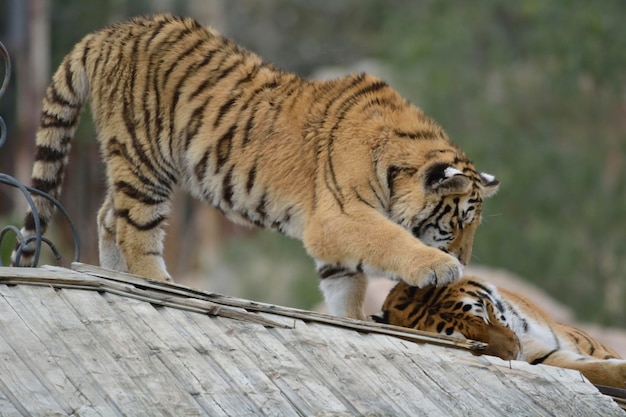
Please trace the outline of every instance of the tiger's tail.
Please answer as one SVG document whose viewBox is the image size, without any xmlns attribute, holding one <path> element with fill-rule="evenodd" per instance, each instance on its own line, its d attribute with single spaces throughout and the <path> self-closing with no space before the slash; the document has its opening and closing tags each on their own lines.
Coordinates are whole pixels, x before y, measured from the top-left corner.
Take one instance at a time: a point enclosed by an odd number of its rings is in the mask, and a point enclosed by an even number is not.
<svg viewBox="0 0 626 417">
<path fill-rule="evenodd" d="M 41 118 L 36 137 L 36 152 L 31 178 L 31 186 L 57 199 L 60 195 L 62 182 L 70 151 L 70 143 L 75 133 L 83 106 L 89 95 L 89 85 L 86 67 L 87 49 L 82 41 L 66 56 L 54 75 L 43 100 Z M 41 232 L 45 232 L 55 212 L 55 205 L 45 198 L 32 194 L 33 202 L 40 220 Z M 18 260 L 19 241 L 11 256 L 11 266 L 33 266 L 36 243 L 32 242 L 23 247 Z M 36 235 L 34 216 L 29 206 L 21 231 L 24 240 Z"/>
</svg>

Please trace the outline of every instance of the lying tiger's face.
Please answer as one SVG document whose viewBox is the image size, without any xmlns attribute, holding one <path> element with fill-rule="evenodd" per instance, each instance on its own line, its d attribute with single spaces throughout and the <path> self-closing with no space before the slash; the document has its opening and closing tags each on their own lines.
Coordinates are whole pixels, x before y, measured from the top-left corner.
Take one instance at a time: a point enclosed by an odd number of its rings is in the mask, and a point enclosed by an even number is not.
<svg viewBox="0 0 626 417">
<path fill-rule="evenodd" d="M 372 317 L 375 321 L 405 327 L 484 342 L 488 344 L 484 354 L 497 356 L 505 360 L 520 359 L 522 354 L 521 340 L 509 326 L 505 316 L 509 316 L 507 303 L 503 300 L 495 287 L 472 277 L 464 277 L 459 281 L 440 288 L 432 286 L 420 288 L 410 286 L 404 282 L 400 282 L 391 290 L 384 303 L 381 315 Z"/>
<path fill-rule="evenodd" d="M 476 172 L 470 161 L 456 161 L 454 163 L 436 162 L 419 169 L 399 168 L 391 168 L 388 172 L 388 180 L 391 192 L 390 214 L 392 219 L 407 229 L 424 244 L 440 249 L 457 257 L 463 265 L 470 261 L 475 231 L 480 223 L 483 199 L 491 196 L 497 191 L 499 183 L 494 177 L 488 174 Z"/>
</svg>

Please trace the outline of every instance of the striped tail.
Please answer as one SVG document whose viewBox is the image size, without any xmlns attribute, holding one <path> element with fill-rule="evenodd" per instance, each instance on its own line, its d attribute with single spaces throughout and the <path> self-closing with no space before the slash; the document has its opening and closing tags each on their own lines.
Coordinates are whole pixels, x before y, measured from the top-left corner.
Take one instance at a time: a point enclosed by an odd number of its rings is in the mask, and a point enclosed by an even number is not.
<svg viewBox="0 0 626 417">
<path fill-rule="evenodd" d="M 61 192 L 61 186 L 70 151 L 70 142 L 74 135 L 79 121 L 81 111 L 88 96 L 89 91 L 87 74 L 85 67 L 85 56 L 80 42 L 76 47 L 73 52 L 67 55 L 54 75 L 43 100 L 42 113 L 39 127 L 36 137 L 36 155 L 31 178 L 32 186 L 58 199 Z M 42 234 L 46 230 L 55 212 L 55 206 L 48 200 L 39 196 L 33 195 L 33 200 L 39 216 Z M 30 243 L 27 247 L 22 248 L 19 265 L 16 265 L 17 250 L 19 246 L 19 241 L 11 256 L 11 266 L 33 266 L 35 250 L 35 242 Z M 35 235 L 35 223 L 33 214 L 29 206 L 21 232 L 25 240 Z"/>
</svg>

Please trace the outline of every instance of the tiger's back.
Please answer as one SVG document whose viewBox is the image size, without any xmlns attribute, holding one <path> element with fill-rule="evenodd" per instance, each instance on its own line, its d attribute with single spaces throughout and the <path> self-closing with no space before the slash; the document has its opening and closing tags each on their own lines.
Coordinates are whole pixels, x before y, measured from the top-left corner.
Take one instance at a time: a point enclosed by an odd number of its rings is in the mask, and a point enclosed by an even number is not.
<svg viewBox="0 0 626 417">
<path fill-rule="evenodd" d="M 276 68 L 211 29 L 200 26 L 196 21 L 165 14 L 133 19 L 85 36 L 63 60 L 46 92 L 32 177 L 34 186 L 58 198 L 71 143 L 83 105 L 89 100 L 106 169 L 108 191 L 98 215 L 100 264 L 104 267 L 159 279 L 170 278 L 163 261 L 164 226 L 170 213 L 170 195 L 177 184 L 215 207 L 236 222 L 272 229 L 303 241 L 305 248 L 317 261 L 323 291 L 333 313 L 363 318 L 361 309 L 366 272 L 374 271 L 418 285 L 443 284 L 457 279 L 462 265 L 470 258 L 474 232 L 479 223 L 483 199 L 495 193 L 499 183 L 492 176 L 478 172 L 464 153 L 450 142 L 442 128 L 380 79 L 361 73 L 325 82 L 309 81 Z M 34 199 L 45 228 L 54 210 L 45 199 Z M 23 230 L 25 237 L 34 234 L 33 219 L 28 213 Z M 29 248 L 22 253 L 28 265 Z M 372 242 L 386 242 L 392 246 L 376 245 Z"/>
<path fill-rule="evenodd" d="M 296 76 L 280 71 L 216 32 L 198 25 L 196 21 L 164 15 L 153 18 L 141 18 L 117 25 L 84 40 L 75 50 L 87 51 L 86 68 L 91 88 L 92 107 L 103 150 L 108 163 L 108 179 L 116 177 L 136 180 L 131 184 L 124 184 L 129 194 L 139 191 L 146 193 L 142 201 L 149 203 L 163 201 L 178 182 L 197 197 L 213 205 L 237 222 L 279 229 L 292 236 L 301 237 L 303 207 L 293 207 L 290 213 L 278 199 L 307 201 L 306 197 L 297 195 L 305 190 L 290 179 L 293 172 L 280 172 L 290 158 L 299 160 L 302 174 L 312 177 L 314 156 L 310 148 L 285 146 L 284 138 L 294 137 L 298 127 L 285 122 L 288 105 L 292 114 L 303 111 L 296 98 L 306 84 Z M 107 48 L 118 52 L 120 60 L 110 60 Z M 102 74 L 108 74 L 115 79 L 114 83 Z M 283 146 L 278 146 L 273 140 L 281 141 Z M 134 171 L 118 173 L 120 169 Z M 160 217 L 152 213 L 153 221 Z"/>
<path fill-rule="evenodd" d="M 556 322 L 550 315 L 526 298 L 514 292 L 494 286 L 476 277 L 463 277 L 458 281 L 442 288 L 428 287 L 419 289 L 400 282 L 391 290 L 384 303 L 381 317 L 373 317 L 385 323 L 471 339 L 489 343 L 485 353 L 507 360 L 514 359 L 523 360 L 533 364 L 545 364 L 579 370 L 595 384 L 626 387 L 626 362 L 615 352 L 582 330 Z"/>
</svg>

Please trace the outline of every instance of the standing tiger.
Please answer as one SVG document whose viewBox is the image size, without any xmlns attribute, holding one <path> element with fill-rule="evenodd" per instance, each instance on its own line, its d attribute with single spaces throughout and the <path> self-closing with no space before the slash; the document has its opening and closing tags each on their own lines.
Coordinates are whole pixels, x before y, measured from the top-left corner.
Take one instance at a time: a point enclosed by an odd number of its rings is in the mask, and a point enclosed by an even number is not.
<svg viewBox="0 0 626 417">
<path fill-rule="evenodd" d="M 483 199 L 495 193 L 499 183 L 493 176 L 477 172 L 468 157 L 451 143 L 441 127 L 379 79 L 363 73 L 324 82 L 307 80 L 280 70 L 195 20 L 164 14 L 118 23 L 83 38 L 63 60 L 45 94 L 32 179 L 34 187 L 58 197 L 70 147 L 82 107 L 89 100 L 106 169 L 108 190 L 97 217 L 101 266 L 157 279 L 170 279 L 163 260 L 164 225 L 170 212 L 170 197 L 176 183 L 221 211 L 234 222 L 273 229 L 302 241 L 309 254 L 316 259 L 322 291 L 332 314 L 364 319 L 362 309 L 367 273 L 375 272 L 419 286 L 431 284 L 443 285 L 457 280 L 463 265 L 470 259 L 474 234 L 479 223 Z M 53 208 L 46 200 L 34 197 L 44 228 L 53 215 Z M 27 214 L 22 232 L 26 237 L 34 234 L 33 215 Z M 21 261 L 25 266 L 32 262 L 32 250 L 23 251 Z"/>
<path fill-rule="evenodd" d="M 398 283 L 389 293 L 383 305 L 381 317 L 373 316 L 374 320 L 390 324 L 481 341 L 489 344 L 485 353 L 507 360 L 514 359 L 523 360 L 533 364 L 544 364 L 578 370 L 594 384 L 626 388 L 626 362 L 615 352 L 579 329 L 556 322 L 550 315 L 526 298 L 511 291 L 496 287 L 476 277 L 464 277 L 455 283 L 439 288 L 432 286 L 421 288 L 412 287 L 403 282 Z"/>
</svg>

